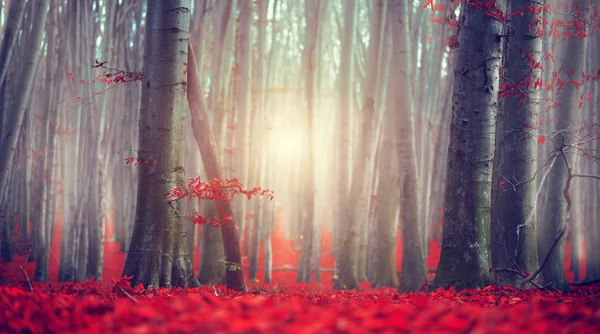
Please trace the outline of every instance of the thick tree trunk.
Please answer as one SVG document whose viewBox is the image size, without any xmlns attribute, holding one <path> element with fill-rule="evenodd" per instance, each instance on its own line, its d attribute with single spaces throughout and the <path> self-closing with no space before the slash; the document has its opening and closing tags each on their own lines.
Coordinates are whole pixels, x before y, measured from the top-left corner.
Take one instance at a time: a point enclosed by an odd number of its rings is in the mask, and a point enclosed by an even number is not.
<svg viewBox="0 0 600 334">
<path fill-rule="evenodd" d="M 511 83 L 532 82 L 529 86 L 525 85 L 520 87 L 532 101 L 521 101 L 519 91 L 515 91 L 504 103 L 498 118 L 498 150 L 496 154 L 494 175 L 498 181 L 493 185 L 492 222 L 491 226 L 492 264 L 495 268 L 514 268 L 513 262 L 524 272 L 532 273 L 537 269 L 538 261 L 536 234 L 536 219 L 535 212 L 537 199 L 535 175 L 537 168 L 537 134 L 536 127 L 539 122 L 538 116 L 539 107 L 536 102 L 539 98 L 540 91 L 532 86 L 541 75 L 541 70 L 531 69 L 530 61 L 522 55 L 531 54 L 537 61 L 542 57 L 541 52 L 542 42 L 540 38 L 526 39 L 515 36 L 509 36 L 506 43 L 507 53 L 504 61 L 506 80 Z M 525 15 L 509 19 L 509 23 L 517 32 L 526 32 L 540 16 L 529 12 L 525 7 L 528 2 L 524 0 L 510 0 L 511 12 L 523 11 Z M 510 273 L 504 282 L 516 287 L 520 285 L 520 277 Z M 504 183 L 503 187 L 497 186 Z"/>
<path fill-rule="evenodd" d="M 187 112 L 186 93 L 186 68 L 188 47 L 191 4 L 189 0 L 169 1 L 149 0 L 146 21 L 146 36 L 144 58 L 142 98 L 142 107 L 140 111 L 139 142 L 139 158 L 146 163 L 140 165 L 136 216 L 132 238 L 124 269 L 123 275 L 133 275 L 132 286 L 143 283 L 145 287 L 177 287 L 200 286 L 193 272 L 192 264 L 185 240 L 184 200 L 170 201 L 167 196 L 176 186 L 185 184 L 183 164 L 184 160 L 185 117 Z"/>
<path fill-rule="evenodd" d="M 489 243 L 492 167 L 495 139 L 495 132 L 499 86 L 499 72 L 502 56 L 501 39 L 497 37 L 502 33 L 502 23 L 487 16 L 484 12 L 472 5 L 465 5 L 462 13 L 457 60 L 455 70 L 450 141 L 448 149 L 448 165 L 446 181 L 446 198 L 441 255 L 434 282 L 434 286 L 448 287 L 453 286 L 457 289 L 472 288 L 482 288 L 491 282 L 488 270 L 490 262 Z M 500 0 L 495 8 L 504 10 L 504 3 Z"/>
</svg>

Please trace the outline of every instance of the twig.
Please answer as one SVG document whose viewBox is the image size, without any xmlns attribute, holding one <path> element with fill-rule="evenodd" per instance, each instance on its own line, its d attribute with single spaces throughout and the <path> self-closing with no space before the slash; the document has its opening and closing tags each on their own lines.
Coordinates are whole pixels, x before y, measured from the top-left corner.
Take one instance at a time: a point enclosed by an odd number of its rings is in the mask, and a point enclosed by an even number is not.
<svg viewBox="0 0 600 334">
<path fill-rule="evenodd" d="M 139 302 L 126 291 L 121 287 L 119 285 L 119 289 L 124 293 L 126 297 L 132 301 L 137 304 Z"/>
<path fill-rule="evenodd" d="M 26 257 L 24 263 L 24 265 L 20 265 L 20 267 L 25 277 L 30 291 L 33 291 L 33 288 L 31 282 L 27 273 L 25 269 L 26 264 L 31 253 L 31 249 L 29 249 L 29 252 Z"/>
<path fill-rule="evenodd" d="M 555 237 L 552 245 L 550 249 L 547 253 L 542 263 L 534 273 L 530 276 L 525 279 L 521 284 L 521 288 L 523 288 L 527 283 L 531 283 L 541 272 L 544 269 L 548 262 L 551 255 L 558 244 L 566 232 L 567 228 L 567 227 L 566 223 L 559 231 L 557 235 Z"/>
</svg>

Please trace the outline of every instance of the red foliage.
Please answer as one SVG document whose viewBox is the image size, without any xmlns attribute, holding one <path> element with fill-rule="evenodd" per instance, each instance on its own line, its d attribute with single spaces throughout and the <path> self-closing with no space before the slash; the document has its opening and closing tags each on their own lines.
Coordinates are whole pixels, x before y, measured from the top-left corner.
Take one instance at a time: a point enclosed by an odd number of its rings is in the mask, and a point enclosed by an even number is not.
<svg viewBox="0 0 600 334">
<path fill-rule="evenodd" d="M 242 194 L 247 196 L 248 200 L 255 195 L 267 197 L 270 201 L 274 199 L 273 192 L 267 189 L 263 189 L 259 187 L 255 187 L 249 190 L 243 188 L 237 179 L 226 179 L 224 183 L 219 180 L 214 179 L 209 182 L 204 182 L 200 181 L 200 177 L 196 178 L 190 178 L 187 186 L 180 185 L 173 189 L 169 197 L 178 200 L 187 197 L 190 199 L 202 199 L 228 201 L 232 201 L 233 196 Z M 195 217 L 191 217 L 187 216 L 188 219 L 197 224 L 204 224 L 209 223 L 214 226 L 219 226 L 225 223 L 232 221 L 234 217 L 224 217 L 220 218 L 214 217 L 210 218 L 206 218 L 195 212 Z"/>
<path fill-rule="evenodd" d="M 108 289 L 93 281 L 52 286 L 34 285 L 34 292 L 29 292 L 18 286 L 0 286 L 0 312 L 7 321 L 0 322 L 0 332 L 27 332 L 31 333 L 54 332 L 174 332 L 181 333 L 204 332 L 269 332 L 334 333 L 395 332 L 400 331 L 423 332 L 470 332 L 519 333 L 530 332 L 541 333 L 562 331 L 588 333 L 600 331 L 600 287 L 577 288 L 569 293 L 543 292 L 538 290 L 524 291 L 490 286 L 480 291 L 468 290 L 457 292 L 450 290 L 439 289 L 431 293 L 403 294 L 387 289 L 340 292 L 303 284 L 255 286 L 248 294 L 226 291 L 223 287 L 191 289 L 157 290 L 131 289 L 125 279 L 113 284 L 113 289 Z"/>
<path fill-rule="evenodd" d="M 127 278 L 119 278 L 123 265 L 124 256 L 119 251 L 119 245 L 112 241 L 114 219 L 108 215 L 106 237 L 104 282 L 97 282 L 93 279 L 80 283 L 56 283 L 61 234 L 59 214 L 53 240 L 50 273 L 50 283 L 33 283 L 33 293 L 29 290 L 19 266 L 24 260 L 25 255 L 17 255 L 14 262 L 1 264 L 2 279 L 13 285 L 0 286 L 0 333 L 87 332 L 179 332 L 272 332 L 333 333 L 396 332 L 400 331 L 423 332 L 492 332 L 496 333 L 553 332 L 563 331 L 589 333 L 600 331 L 600 286 L 576 287 L 568 293 L 517 290 L 490 286 L 480 291 L 468 290 L 458 292 L 440 289 L 430 293 L 398 294 L 392 289 L 368 289 L 368 283 L 361 283 L 362 291 L 332 291 L 331 272 L 322 273 L 323 284 L 287 284 L 295 280 L 295 270 L 273 271 L 274 284 L 250 284 L 250 293 L 227 291 L 221 286 L 196 289 L 131 289 Z M 272 266 L 296 266 L 299 254 L 292 241 L 285 238 L 283 231 L 284 212 L 280 207 L 277 211 L 277 226 L 272 235 L 273 248 L 278 250 Z M 323 249 L 320 266 L 332 269 L 331 234 L 325 227 L 321 230 Z M 439 244 L 437 240 L 431 240 L 427 266 L 434 270 L 439 259 Z M 32 278 L 35 262 L 27 263 L 27 271 Z M 399 244 L 397 267 L 401 266 L 401 244 Z M 570 248 L 568 243 L 565 256 L 570 259 Z"/>
</svg>

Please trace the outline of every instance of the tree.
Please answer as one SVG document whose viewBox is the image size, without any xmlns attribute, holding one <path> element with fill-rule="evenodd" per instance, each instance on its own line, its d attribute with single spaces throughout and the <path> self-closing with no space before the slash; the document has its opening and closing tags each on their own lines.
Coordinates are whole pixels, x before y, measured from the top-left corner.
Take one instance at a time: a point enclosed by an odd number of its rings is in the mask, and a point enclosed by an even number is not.
<svg viewBox="0 0 600 334">
<path fill-rule="evenodd" d="M 417 165 L 414 128 L 415 124 L 408 78 L 408 60 L 406 49 L 406 15 L 405 2 L 400 0 L 389 0 L 388 14 L 391 27 L 393 42 L 393 55 L 392 59 L 395 84 L 396 146 L 398 162 L 398 183 L 399 199 L 401 204 L 400 215 L 400 224 L 402 232 L 403 250 L 402 272 L 399 290 L 406 292 L 418 290 L 427 279 L 423 246 L 421 235 L 420 206 L 418 192 L 419 179 Z"/>
<path fill-rule="evenodd" d="M 336 266 L 339 274 L 334 285 L 336 289 L 358 289 L 357 273 L 358 257 L 358 230 L 357 221 L 350 218 L 354 210 L 349 205 L 348 197 L 349 193 L 347 184 L 349 180 L 350 159 L 350 116 L 353 106 L 352 102 L 354 58 L 353 46 L 355 41 L 355 23 L 356 19 L 355 0 L 346 0 L 344 4 L 344 33 L 341 50 L 339 83 L 340 87 L 340 101 L 339 112 L 341 117 L 339 122 L 340 132 L 338 158 L 339 167 L 338 212 L 336 232 L 339 228 L 339 238 L 340 244 L 334 247 L 339 248 L 336 253 Z"/>
<path fill-rule="evenodd" d="M 146 35 L 142 84 L 142 107 L 140 111 L 139 136 L 139 159 L 147 163 L 140 165 L 136 217 L 130 246 L 123 272 L 123 276 L 133 276 L 132 285 L 143 283 L 145 287 L 200 286 L 194 274 L 185 239 L 184 201 L 170 201 L 167 196 L 175 187 L 184 183 L 184 122 L 187 111 L 186 88 L 186 64 L 188 60 L 188 47 L 191 0 L 164 1 L 160 0 L 149 0 L 146 21 Z"/>
<path fill-rule="evenodd" d="M 194 137 L 200 151 L 207 178 L 225 181 L 222 163 L 218 155 L 216 140 L 208 121 L 209 119 L 208 108 L 202 92 L 196 59 L 193 47 L 190 47 L 188 62 L 190 67 L 187 73 L 189 86 L 187 97 L 192 117 L 191 123 Z M 229 217 L 234 218 L 220 227 L 224 251 L 224 262 L 226 266 L 226 284 L 228 288 L 238 291 L 244 291 L 247 289 L 242 270 L 240 270 L 242 261 L 241 246 L 239 235 L 238 226 L 235 220 L 231 203 L 223 200 L 215 200 L 216 209 L 221 219 L 225 219 Z"/>
<path fill-rule="evenodd" d="M 453 287 L 457 289 L 472 288 L 482 288 L 490 282 L 489 271 L 489 239 L 492 171 L 492 161 L 494 156 L 495 132 L 499 86 L 499 71 L 502 58 L 501 37 L 503 24 L 499 20 L 491 18 L 489 13 L 471 4 L 467 4 L 461 8 L 460 31 L 458 38 L 459 47 L 456 62 L 452 104 L 452 116 L 446 182 L 446 200 L 440 260 L 434 281 L 434 286 Z M 504 9 L 505 2 L 499 1 L 488 10 Z"/>
<path fill-rule="evenodd" d="M 504 60 L 506 89 L 500 95 L 505 97 L 498 119 L 497 132 L 498 150 L 495 157 L 495 174 L 498 181 L 495 185 L 503 185 L 494 189 L 495 194 L 492 205 L 491 241 L 492 247 L 492 265 L 496 268 L 510 268 L 528 273 L 534 272 L 538 265 L 538 257 L 536 235 L 536 215 L 537 189 L 535 179 L 537 167 L 537 131 L 540 90 L 532 86 L 541 76 L 541 70 L 531 67 L 530 56 L 538 62 L 542 57 L 541 53 L 542 43 L 541 38 L 522 38 L 520 34 L 527 32 L 529 26 L 534 26 L 541 16 L 526 9 L 527 1 L 521 0 L 510 0 L 509 4 L 511 12 L 523 12 L 522 16 L 511 17 L 507 23 L 520 35 L 506 37 L 506 55 Z M 505 282 L 516 287 L 519 276 L 509 273 Z"/>
<path fill-rule="evenodd" d="M 577 139 L 575 135 L 575 125 L 579 121 L 579 117 L 576 113 L 580 101 L 578 87 L 573 84 L 566 84 L 556 92 L 556 100 L 561 102 L 553 112 L 553 119 L 552 124 L 554 132 L 548 142 L 551 146 L 551 152 L 564 152 L 567 156 L 560 157 L 554 165 L 548 179 L 548 196 L 546 204 L 553 213 L 548 215 L 547 220 L 539 223 L 538 250 L 540 257 L 549 253 L 556 237 L 564 226 L 568 224 L 569 214 L 564 191 L 571 168 L 575 168 L 575 151 L 573 146 Z M 564 48 L 560 49 L 557 64 L 561 69 L 558 74 L 565 81 L 578 80 L 585 63 L 585 55 L 586 39 L 575 37 L 566 41 Z M 556 289 L 565 290 L 569 288 L 564 273 L 564 239 L 561 238 L 543 270 L 542 277 L 544 285 L 550 284 Z M 579 8 L 573 8 L 572 13 L 589 7 L 589 1 L 585 0 L 577 3 Z"/>
<path fill-rule="evenodd" d="M 318 62 L 317 52 L 319 40 L 319 23 L 322 4 L 320 0 L 306 2 L 305 6 L 306 12 L 307 30 L 305 34 L 305 38 L 306 52 L 305 56 L 307 68 L 306 75 L 306 101 L 307 111 L 306 115 L 307 123 L 306 129 L 308 142 L 306 165 L 305 188 L 305 205 L 306 215 L 303 224 L 303 230 L 302 251 L 299 259 L 297 281 L 300 282 L 310 282 L 313 265 L 318 267 L 318 262 L 311 265 L 318 253 L 318 238 L 317 225 L 315 221 L 315 191 L 314 142 L 314 123 L 315 96 L 317 83 L 315 73 L 317 68 Z"/>
</svg>

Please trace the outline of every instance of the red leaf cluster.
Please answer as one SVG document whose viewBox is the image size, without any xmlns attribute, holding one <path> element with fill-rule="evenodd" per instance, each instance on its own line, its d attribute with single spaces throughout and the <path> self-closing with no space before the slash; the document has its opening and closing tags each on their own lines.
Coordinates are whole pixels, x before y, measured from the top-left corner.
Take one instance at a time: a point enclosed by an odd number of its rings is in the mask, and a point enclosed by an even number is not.
<svg viewBox="0 0 600 334">
<path fill-rule="evenodd" d="M 247 196 L 248 199 L 256 195 L 265 197 L 270 200 L 274 199 L 273 191 L 256 187 L 248 190 L 243 187 L 237 179 L 226 179 L 224 183 L 219 180 L 214 179 L 209 182 L 202 182 L 198 176 L 197 178 L 190 178 L 187 186 L 180 185 L 173 189 L 169 197 L 178 200 L 187 197 L 190 199 L 204 199 L 213 200 L 232 201 L 233 196 L 242 194 Z M 195 212 L 195 217 L 186 216 L 195 224 L 204 224 L 208 223 L 214 226 L 219 226 L 233 220 L 233 217 L 226 217 L 218 218 L 216 217 L 206 218 Z"/>
</svg>

